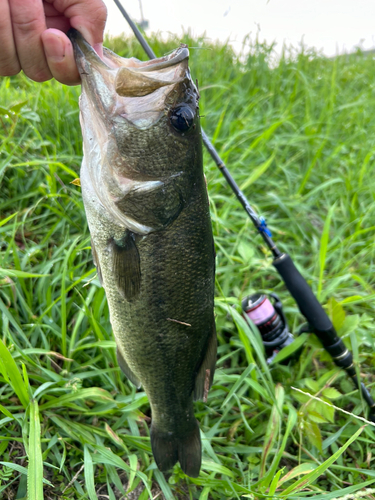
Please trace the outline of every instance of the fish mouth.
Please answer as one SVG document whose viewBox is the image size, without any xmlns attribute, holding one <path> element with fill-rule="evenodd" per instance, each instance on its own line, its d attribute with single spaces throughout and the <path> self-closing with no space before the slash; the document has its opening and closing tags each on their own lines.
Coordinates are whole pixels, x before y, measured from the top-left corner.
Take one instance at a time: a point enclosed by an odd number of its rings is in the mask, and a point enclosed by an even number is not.
<svg viewBox="0 0 375 500">
<path fill-rule="evenodd" d="M 108 49 L 104 47 L 104 52 L 105 56 L 114 62 L 124 66 L 131 67 L 135 71 L 140 71 L 144 72 L 153 71 L 169 68 L 178 64 L 189 58 L 189 49 L 184 45 L 175 50 L 171 53 L 162 57 L 145 61 L 140 61 L 134 58 L 125 59 L 118 56 Z"/>
<path fill-rule="evenodd" d="M 108 84 L 113 84 L 115 92 L 121 97 L 142 97 L 150 94 L 158 89 L 179 83 L 188 77 L 188 65 L 189 51 L 187 47 L 183 45 L 168 55 L 148 61 L 140 61 L 134 58 L 126 59 L 115 54 L 108 49 L 103 48 L 103 61 L 91 46 L 77 30 L 72 29 L 67 33 L 73 45 L 77 65 L 82 78 L 91 76 L 93 72 L 99 71 L 108 82 Z"/>
<path fill-rule="evenodd" d="M 167 102 L 173 94 L 173 101 L 192 84 L 188 65 L 189 51 L 184 44 L 170 54 L 157 59 L 146 61 L 140 61 L 134 58 L 123 58 L 103 47 L 103 60 L 77 30 L 71 29 L 68 34 L 73 46 L 75 58 L 82 82 L 81 110 L 82 120 L 91 119 L 96 116 L 95 121 L 102 120 L 107 122 L 125 119 L 138 129 L 146 129 L 154 125 L 167 111 L 171 104 Z M 89 113 L 82 110 L 91 108 L 91 118 L 87 118 Z"/>
</svg>

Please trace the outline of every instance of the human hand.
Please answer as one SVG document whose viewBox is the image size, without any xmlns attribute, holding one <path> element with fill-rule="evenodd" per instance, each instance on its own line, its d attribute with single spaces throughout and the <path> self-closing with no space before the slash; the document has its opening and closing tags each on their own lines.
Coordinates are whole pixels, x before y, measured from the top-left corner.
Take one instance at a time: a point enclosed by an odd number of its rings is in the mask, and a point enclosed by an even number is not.
<svg viewBox="0 0 375 500">
<path fill-rule="evenodd" d="M 64 84 L 71 85 L 80 84 L 80 77 L 75 62 L 72 45 L 65 33 L 72 27 L 80 31 L 101 57 L 103 36 L 107 13 L 106 8 L 102 0 L 0 0 L 0 76 L 12 76 L 23 70 L 26 75 L 34 81 L 41 82 L 54 78 Z"/>
</svg>

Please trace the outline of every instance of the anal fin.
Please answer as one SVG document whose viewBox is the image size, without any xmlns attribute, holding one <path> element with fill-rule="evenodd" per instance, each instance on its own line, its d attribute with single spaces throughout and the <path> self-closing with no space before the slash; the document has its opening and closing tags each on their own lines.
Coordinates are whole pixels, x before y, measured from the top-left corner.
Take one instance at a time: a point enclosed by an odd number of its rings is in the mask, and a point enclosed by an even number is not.
<svg viewBox="0 0 375 500">
<path fill-rule="evenodd" d="M 206 351 L 205 356 L 197 374 L 195 382 L 194 395 L 194 400 L 205 400 L 207 397 L 207 393 L 212 384 L 214 376 L 216 362 L 217 348 L 217 341 L 215 325 L 214 323 L 213 327 L 213 331 L 209 339 Z"/>
<path fill-rule="evenodd" d="M 103 280 L 100 265 L 98 257 L 94 243 L 92 237 L 91 240 L 91 248 L 92 252 L 93 262 L 96 268 L 98 277 L 101 285 L 103 285 Z"/>
<path fill-rule="evenodd" d="M 127 231 L 121 240 L 112 239 L 110 243 L 112 252 L 112 268 L 115 281 L 120 292 L 126 300 L 130 300 L 134 298 L 139 294 L 141 279 L 140 258 L 135 239 L 135 235 L 131 231 Z"/>
<path fill-rule="evenodd" d="M 137 388 L 139 389 L 141 387 L 141 383 L 131 370 L 120 352 L 118 347 L 117 346 L 116 353 L 118 364 L 122 371 L 133 384 Z"/>
</svg>

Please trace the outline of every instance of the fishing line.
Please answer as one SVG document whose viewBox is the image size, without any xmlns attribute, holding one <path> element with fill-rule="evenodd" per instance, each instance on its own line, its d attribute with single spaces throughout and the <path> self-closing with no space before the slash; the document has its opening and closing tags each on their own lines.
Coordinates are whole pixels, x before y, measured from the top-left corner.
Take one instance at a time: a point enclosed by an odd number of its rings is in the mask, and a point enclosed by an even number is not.
<svg viewBox="0 0 375 500">
<path fill-rule="evenodd" d="M 375 402 L 364 384 L 358 379 L 351 352 L 346 347 L 342 340 L 338 335 L 329 317 L 319 302 L 305 279 L 296 267 L 291 257 L 278 249 L 264 218 L 258 216 L 233 178 L 206 134 L 202 128 L 202 140 L 207 150 L 256 228 L 274 257 L 273 264 L 288 290 L 296 302 L 300 311 L 307 321 L 309 326 L 303 331 L 311 331 L 315 333 L 326 350 L 331 356 L 335 364 L 346 371 L 360 391 L 369 408 L 369 420 L 375 423 Z M 137 39 L 150 59 L 155 59 L 156 56 L 135 24 L 124 9 L 119 0 L 113 0 L 128 23 Z"/>
</svg>

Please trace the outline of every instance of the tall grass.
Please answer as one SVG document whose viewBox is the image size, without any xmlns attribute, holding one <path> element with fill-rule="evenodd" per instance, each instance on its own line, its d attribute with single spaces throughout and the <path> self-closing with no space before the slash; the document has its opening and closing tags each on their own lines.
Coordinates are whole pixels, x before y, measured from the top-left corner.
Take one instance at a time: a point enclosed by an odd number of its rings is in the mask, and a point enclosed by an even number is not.
<svg viewBox="0 0 375 500">
<path fill-rule="evenodd" d="M 216 314 L 219 345 L 217 370 L 207 403 L 197 403 L 196 411 L 203 437 L 203 464 L 199 479 L 186 478 L 178 466 L 165 478 L 157 469 L 151 453 L 149 435 L 149 408 L 146 395 L 130 386 L 117 366 L 105 295 L 97 280 L 90 255 L 90 241 L 79 187 L 71 182 L 79 175 L 82 145 L 78 119 L 79 88 L 65 88 L 54 82 L 34 84 L 22 75 L 0 80 L 0 246 L 0 498 L 38 499 L 74 499 L 127 498 L 234 499 L 322 499 L 347 498 L 374 498 L 374 428 L 358 418 L 366 409 L 359 393 L 335 366 L 313 336 L 306 338 L 300 359 L 292 365 L 266 365 L 257 333 L 240 315 L 240 299 L 252 291 L 276 291 L 282 298 L 292 332 L 304 321 L 271 265 L 272 257 L 207 154 L 205 159 L 217 256 Z M 306 49 L 286 50 L 277 64 L 270 64 L 273 48 L 257 43 L 249 46 L 239 62 L 228 47 L 207 45 L 203 39 L 192 40 L 187 36 L 182 40 L 192 46 L 190 67 L 200 87 L 202 123 L 235 178 L 256 209 L 265 216 L 280 248 L 289 252 L 328 311 L 345 343 L 353 350 L 355 360 L 370 390 L 374 386 L 375 208 L 375 93 L 372 56 L 359 53 L 330 60 Z M 120 55 L 144 57 L 135 41 L 116 39 L 107 42 Z M 180 43 L 177 39 L 164 43 L 152 40 L 153 49 L 159 56 Z"/>
</svg>

